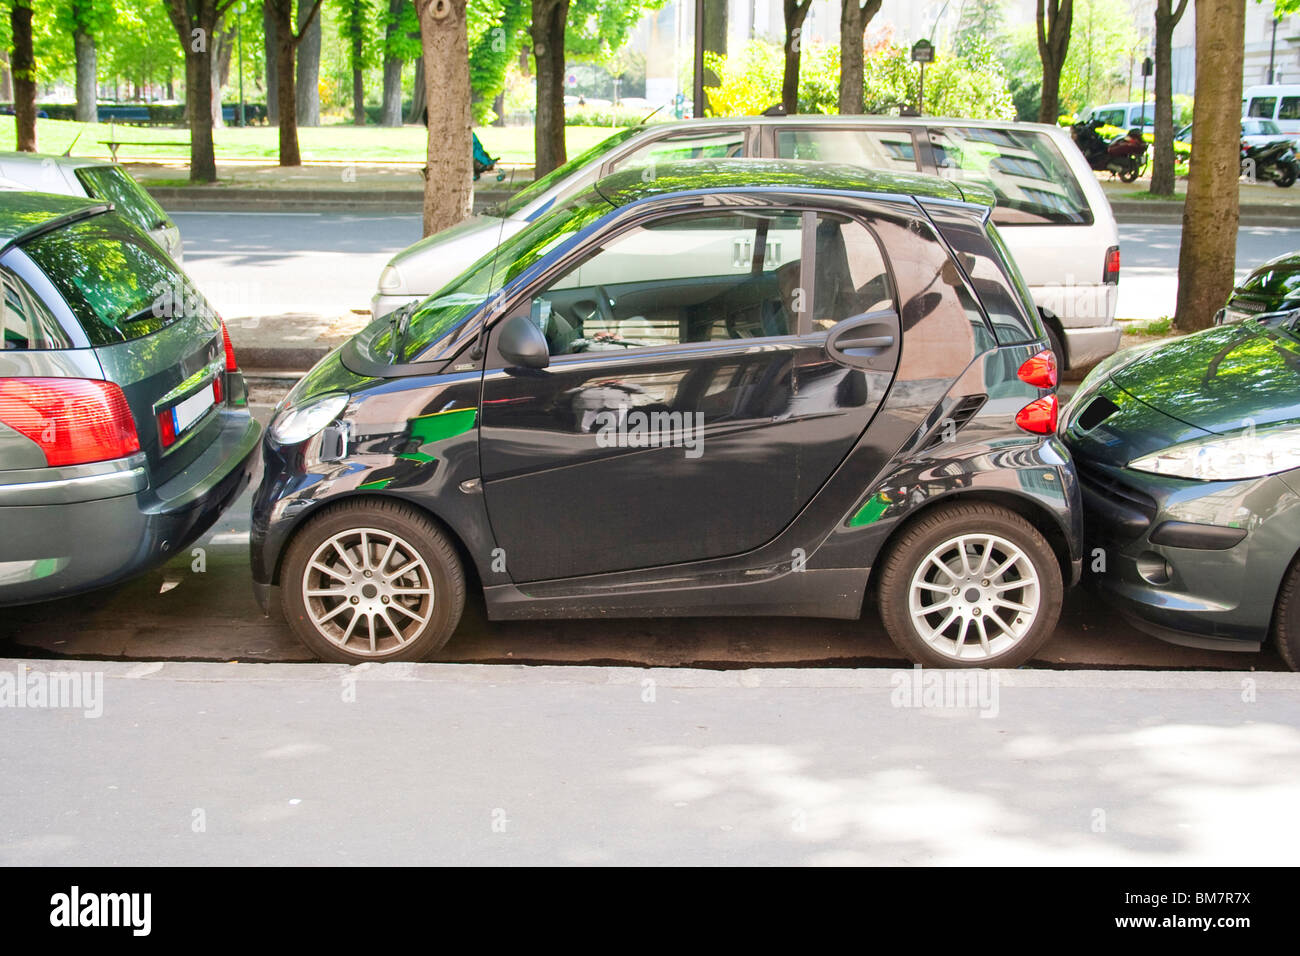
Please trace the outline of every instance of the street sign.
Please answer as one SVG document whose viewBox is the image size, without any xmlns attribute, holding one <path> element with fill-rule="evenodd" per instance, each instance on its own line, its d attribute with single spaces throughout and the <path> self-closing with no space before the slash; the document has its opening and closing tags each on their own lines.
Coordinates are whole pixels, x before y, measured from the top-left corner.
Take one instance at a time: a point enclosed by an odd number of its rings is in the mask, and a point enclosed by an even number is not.
<svg viewBox="0 0 1300 956">
<path fill-rule="evenodd" d="M 1154 65 L 1151 57 L 1146 57 L 1142 64 L 1142 77 L 1148 77 L 1153 76 L 1154 70 Z"/>
<path fill-rule="evenodd" d="M 921 63 L 929 63 L 933 62 L 935 49 L 934 45 L 925 39 L 916 42 L 911 49 L 911 61 Z"/>
</svg>

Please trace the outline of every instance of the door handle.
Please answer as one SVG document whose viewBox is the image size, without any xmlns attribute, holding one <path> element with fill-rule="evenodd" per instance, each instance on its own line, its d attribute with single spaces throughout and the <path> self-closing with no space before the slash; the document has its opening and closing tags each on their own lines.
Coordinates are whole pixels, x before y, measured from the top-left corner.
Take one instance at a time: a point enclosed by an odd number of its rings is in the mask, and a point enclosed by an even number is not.
<svg viewBox="0 0 1300 956">
<path fill-rule="evenodd" d="M 835 344 L 837 348 L 844 352 L 851 354 L 858 350 L 890 348 L 894 345 L 895 339 L 893 335 L 877 335 L 854 338 L 838 339 Z"/>
<path fill-rule="evenodd" d="M 841 321 L 829 334 L 825 346 L 828 357 L 839 364 L 874 371 L 893 371 L 898 361 L 901 332 L 898 315 L 890 309 L 876 312 L 860 314 Z"/>
</svg>

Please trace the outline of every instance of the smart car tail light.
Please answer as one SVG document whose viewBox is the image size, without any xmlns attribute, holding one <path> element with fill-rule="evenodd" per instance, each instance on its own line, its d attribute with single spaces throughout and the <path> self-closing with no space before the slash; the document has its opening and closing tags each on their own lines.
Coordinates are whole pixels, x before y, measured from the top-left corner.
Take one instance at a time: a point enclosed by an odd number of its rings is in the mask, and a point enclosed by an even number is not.
<svg viewBox="0 0 1300 956">
<path fill-rule="evenodd" d="M 1043 350 L 1030 358 L 1021 365 L 1017 372 L 1017 376 L 1025 383 L 1041 388 L 1054 388 L 1058 382 L 1058 372 L 1056 358 L 1053 352 L 1049 350 Z"/>
<path fill-rule="evenodd" d="M 73 465 L 121 458 L 141 450 L 135 424 L 121 388 L 114 383 L 95 380 L 55 378 L 0 378 L 0 421 L 37 444 L 43 453 L 49 466 Z"/>
<path fill-rule="evenodd" d="M 1015 419 L 1017 426 L 1030 433 L 1047 435 L 1055 432 L 1057 426 L 1058 410 L 1058 403 L 1055 395 L 1050 395 L 1033 401 L 1018 412 Z"/>
</svg>

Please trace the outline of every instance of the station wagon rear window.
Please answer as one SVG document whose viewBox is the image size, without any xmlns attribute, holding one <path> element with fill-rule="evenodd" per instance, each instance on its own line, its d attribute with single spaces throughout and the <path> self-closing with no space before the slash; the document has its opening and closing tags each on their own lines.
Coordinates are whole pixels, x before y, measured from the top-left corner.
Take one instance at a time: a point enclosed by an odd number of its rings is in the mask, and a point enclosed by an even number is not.
<svg viewBox="0 0 1300 956">
<path fill-rule="evenodd" d="M 157 202 L 123 170 L 115 166 L 99 166 L 76 169 L 76 176 L 91 197 L 113 203 L 116 209 L 141 228 L 150 231 L 168 224 L 167 216 Z"/>
<path fill-rule="evenodd" d="M 1055 144 L 1044 134 L 1026 130 L 955 126 L 930 129 L 931 143 L 938 174 L 953 181 L 979 183 L 991 189 L 997 201 L 991 218 L 998 225 L 1071 224 L 1086 225 L 1093 223 L 1093 214 L 1081 186 Z"/>
<path fill-rule="evenodd" d="M 22 249 L 43 272 L 65 300 L 93 345 L 109 345 L 149 335 L 187 314 L 210 313 L 211 308 L 147 235 L 115 214 L 105 213 L 44 233 L 22 245 Z"/>
</svg>

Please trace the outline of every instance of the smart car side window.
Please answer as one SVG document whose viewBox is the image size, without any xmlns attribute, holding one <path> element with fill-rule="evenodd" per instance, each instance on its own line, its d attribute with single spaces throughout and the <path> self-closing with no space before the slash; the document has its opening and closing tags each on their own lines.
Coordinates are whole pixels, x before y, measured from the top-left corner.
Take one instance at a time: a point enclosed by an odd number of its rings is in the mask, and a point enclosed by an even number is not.
<svg viewBox="0 0 1300 956">
<path fill-rule="evenodd" d="M 893 287 L 882 246 L 870 229 L 862 223 L 844 216 L 819 212 L 816 223 L 815 261 L 812 303 L 812 327 L 814 331 L 826 330 L 847 318 L 866 313 L 897 309 Z"/>
<path fill-rule="evenodd" d="M 802 229 L 801 214 L 787 211 L 728 213 L 714 212 L 667 217 L 635 227 L 610 239 L 532 297 L 530 315 L 546 337 L 553 355 L 794 334 L 797 329 Z"/>
</svg>

